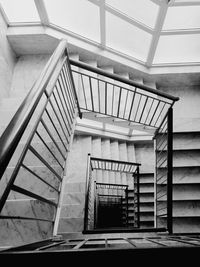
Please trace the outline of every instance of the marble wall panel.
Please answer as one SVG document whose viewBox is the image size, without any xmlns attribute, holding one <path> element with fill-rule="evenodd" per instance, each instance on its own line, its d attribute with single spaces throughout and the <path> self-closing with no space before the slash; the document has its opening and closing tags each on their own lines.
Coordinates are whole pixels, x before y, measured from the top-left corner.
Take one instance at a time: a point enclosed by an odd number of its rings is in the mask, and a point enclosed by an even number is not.
<svg viewBox="0 0 200 267">
<path fill-rule="evenodd" d="M 185 184 L 187 185 L 173 185 L 173 200 L 199 200 L 199 197 L 200 185 L 192 184 L 193 185 L 189 185 Z"/>
<path fill-rule="evenodd" d="M 19 57 L 14 70 L 12 83 L 11 88 L 11 92 L 12 96 L 25 96 L 32 87 L 34 83 L 39 76 L 45 65 L 50 57 L 50 55 L 23 55 Z"/>
<path fill-rule="evenodd" d="M 66 176 L 67 182 L 84 182 L 86 178 L 87 161 L 88 155 L 91 151 L 91 136 L 75 136 L 73 142 L 69 156 L 68 160 L 68 164 Z"/>
<path fill-rule="evenodd" d="M 0 220 L 0 245 L 3 246 L 17 246 L 32 242 L 40 241 L 44 239 L 50 238 L 52 235 L 53 228 L 53 224 L 50 222 L 46 222 L 30 221 L 24 220 L 15 219 L 11 220 Z"/>
<path fill-rule="evenodd" d="M 58 231 L 58 232 L 62 233 L 63 232 L 79 232 L 83 231 L 84 221 L 84 219 L 82 218 L 61 218 L 59 222 Z"/>
<path fill-rule="evenodd" d="M 173 205 L 173 215 L 176 216 L 186 216 L 184 217 L 192 216 L 192 217 L 196 216 L 200 216 L 200 201 L 189 201 L 185 202 L 174 202 Z"/>
<path fill-rule="evenodd" d="M 76 204 L 71 204 L 67 205 L 63 205 L 61 209 L 61 215 L 60 213 L 61 218 L 67 217 L 72 218 L 83 218 L 84 216 L 84 208 L 83 210 L 84 205 L 80 204 L 82 205 Z"/>
<path fill-rule="evenodd" d="M 77 193 L 71 192 L 73 193 L 67 192 L 69 193 L 65 193 L 63 197 L 63 203 L 62 201 L 63 206 L 65 204 L 73 204 L 84 205 L 85 199 L 85 194 L 83 193 Z"/>
<path fill-rule="evenodd" d="M 200 182 L 199 178 L 200 174 L 200 167 L 194 167 L 190 168 L 184 167 L 180 167 L 182 168 L 174 168 L 173 173 L 173 182 L 176 183 L 180 183 L 178 184 L 185 183 L 190 183 L 199 184 Z"/>
<path fill-rule="evenodd" d="M 18 216 L 38 218 L 49 220 L 53 220 L 54 219 L 55 211 L 55 207 L 41 201 L 32 199 L 20 199 L 16 201 L 14 200 L 8 200 L 5 205 L 2 211 L 2 215 L 13 216 Z"/>
<path fill-rule="evenodd" d="M 68 192 L 74 192 L 85 193 L 85 186 L 86 186 L 84 182 L 80 183 L 78 182 L 76 183 L 67 183 L 66 182 L 65 187 L 64 191 L 67 193 Z"/>
<path fill-rule="evenodd" d="M 199 166 L 200 164 L 200 150 L 188 150 L 184 151 L 174 151 L 173 156 L 173 163 L 174 167 L 176 167 L 183 166 L 181 167 L 188 166 Z"/>
<path fill-rule="evenodd" d="M 168 87 L 163 87 L 159 88 L 160 90 L 171 94 L 175 96 L 177 96 L 181 99 L 179 101 L 175 103 L 174 108 L 174 131 L 200 131 L 200 110 L 199 106 L 200 98 L 200 89 L 199 91 L 200 86 L 196 85 L 197 86 L 181 86 L 179 87 L 175 85 L 174 86 Z"/>
<path fill-rule="evenodd" d="M 50 184 L 57 189 L 59 189 L 60 185 L 60 181 L 58 179 L 47 167 L 43 166 L 34 166 L 36 167 L 31 167 L 31 170 L 42 178 L 42 179 Z M 11 167 L 7 169 L 3 177 L 0 182 L 0 196 L 1 196 L 9 180 L 14 169 Z M 21 186 L 26 185 L 30 185 L 29 182 L 29 177 L 30 177 L 27 173 L 27 171 L 22 168 L 21 170 L 20 168 L 20 175 L 18 179 L 17 177 L 16 179 L 17 183 Z M 51 192 L 46 185 L 44 185 L 40 188 L 34 188 L 34 190 L 38 190 L 39 189 L 42 193 L 43 191 L 51 193 L 49 192 Z M 34 178 L 34 180 L 32 176 L 32 185 L 33 185 L 36 183 L 37 186 L 37 178 Z M 54 166 L 55 171 L 57 167 L 58 166 Z"/>
<path fill-rule="evenodd" d="M 154 172 L 155 160 L 154 149 L 153 144 L 153 140 L 151 143 L 143 144 L 135 144 L 135 148 L 136 162 L 141 164 L 140 168 L 140 172 Z"/>
<path fill-rule="evenodd" d="M 173 141 L 173 148 L 174 150 L 183 149 L 200 149 L 200 133 L 199 133 L 193 132 L 195 133 L 188 133 L 174 134 Z"/>
</svg>

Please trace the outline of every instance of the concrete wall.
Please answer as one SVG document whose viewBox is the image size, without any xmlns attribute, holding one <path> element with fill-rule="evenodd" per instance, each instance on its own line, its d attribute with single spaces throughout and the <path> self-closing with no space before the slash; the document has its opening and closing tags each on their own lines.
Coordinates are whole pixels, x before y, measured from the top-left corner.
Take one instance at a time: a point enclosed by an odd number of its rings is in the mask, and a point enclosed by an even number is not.
<svg viewBox="0 0 200 267">
<path fill-rule="evenodd" d="M 16 57 L 9 44 L 6 35 L 7 29 L 7 25 L 0 11 L 0 102 L 3 97 L 8 96 L 9 96 L 9 94 L 11 86 L 12 76 L 16 60 Z"/>
</svg>

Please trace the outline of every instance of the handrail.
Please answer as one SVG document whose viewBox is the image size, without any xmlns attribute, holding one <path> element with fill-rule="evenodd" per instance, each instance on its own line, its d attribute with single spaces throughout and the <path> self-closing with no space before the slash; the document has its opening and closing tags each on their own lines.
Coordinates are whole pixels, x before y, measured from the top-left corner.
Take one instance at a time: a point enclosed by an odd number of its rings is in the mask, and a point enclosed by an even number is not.
<svg viewBox="0 0 200 267">
<path fill-rule="evenodd" d="M 78 101 L 73 82 L 70 68 L 68 60 L 67 42 L 64 40 L 61 41 L 42 72 L 8 126 L 0 139 L 0 145 L 1 183 L 3 186 L 2 194 L 0 198 L 0 220 L 42 221 L 52 230 L 56 219 L 56 212 L 60 198 L 62 183 L 66 168 L 66 162 L 74 132 L 76 119 L 78 112 Z M 30 203 L 26 202 L 24 210 L 15 209 L 11 210 L 7 209 L 8 200 L 16 198 L 22 198 L 18 194 L 30 198 L 32 203 L 40 203 L 43 210 L 48 211 L 47 213 L 32 212 Z M 7 167 L 10 163 L 10 159 L 14 163 L 9 171 Z M 11 235 L 8 235 L 6 242 L 11 242 L 12 245 Z M 16 156 L 16 149 L 20 150 Z M 7 232 L 8 226 L 4 223 Z M 28 228 L 27 232 L 33 230 Z M 40 227 L 40 225 L 35 225 L 35 227 Z M 22 138 L 26 136 L 25 140 Z M 26 179 L 25 183 L 23 179 Z"/>
<path fill-rule="evenodd" d="M 89 152 L 88 154 L 87 163 L 86 176 L 85 191 L 85 201 L 84 216 L 84 231 L 88 230 L 87 229 L 88 223 L 88 210 L 89 194 L 89 186 L 90 180 L 89 182 L 90 178 L 90 159 L 91 157 Z"/>
<path fill-rule="evenodd" d="M 136 196 L 137 200 L 136 198 L 137 208 L 137 227 L 140 228 L 140 178 L 139 167 L 137 167 L 136 173 L 135 171 L 136 176 L 134 180 L 136 181 L 137 192 Z"/>
<path fill-rule="evenodd" d="M 24 132 L 43 93 L 61 57 L 65 51 L 67 43 L 67 40 L 61 40 L 53 54 L 49 60 L 46 66 L 24 100 L 2 135 L 0 139 L 0 179 L 5 171 L 12 156 Z"/>
<path fill-rule="evenodd" d="M 124 164 L 137 166 L 141 166 L 141 164 L 139 163 L 124 161 L 110 159 L 102 158 L 95 157 L 91 157 L 91 161 L 94 160 L 105 162 L 105 161 L 108 162 L 113 163 Z"/>
<path fill-rule="evenodd" d="M 156 170 L 154 190 L 155 198 L 154 200 L 155 204 L 155 223 L 156 227 L 164 223 L 161 222 L 162 218 L 165 218 L 165 222 L 166 228 L 171 235 L 173 232 L 173 207 L 172 203 L 173 199 L 172 192 L 172 187 L 173 165 L 173 111 L 172 106 L 168 111 L 166 116 L 165 116 L 160 128 L 156 132 L 154 139 L 155 139 L 155 146 L 156 160 L 155 164 Z"/>
<path fill-rule="evenodd" d="M 95 73 L 120 82 L 124 83 L 128 85 L 142 89 L 146 91 L 168 99 L 174 101 L 178 101 L 180 97 L 176 97 L 171 95 L 157 90 L 150 87 L 136 82 L 123 77 L 116 74 L 110 73 L 109 73 L 106 71 L 99 68 L 96 68 L 88 64 L 78 61 L 72 60 L 74 59 L 69 59 L 70 64 L 75 66 Z"/>
</svg>

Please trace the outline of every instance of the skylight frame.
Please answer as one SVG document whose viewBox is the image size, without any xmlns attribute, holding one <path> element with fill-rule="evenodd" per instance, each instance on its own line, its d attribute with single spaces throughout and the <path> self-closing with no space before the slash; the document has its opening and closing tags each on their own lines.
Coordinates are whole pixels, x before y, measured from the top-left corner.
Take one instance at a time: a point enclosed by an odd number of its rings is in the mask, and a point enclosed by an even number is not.
<svg viewBox="0 0 200 267">
<path fill-rule="evenodd" d="M 40 21 L 36 22 L 21 22 L 17 23 L 9 21 L 5 12 L 1 12 L 4 17 L 7 24 L 13 26 L 18 25 L 27 26 L 31 24 L 36 25 L 40 24 L 40 25 L 55 29 L 63 33 L 69 34 L 82 40 L 95 45 L 98 47 L 108 51 L 124 58 L 128 58 L 133 61 L 149 68 L 157 64 L 153 63 L 155 53 L 159 40 L 160 36 L 175 35 L 179 35 L 200 34 L 200 28 L 182 29 L 167 30 L 163 30 L 161 25 L 158 22 L 154 29 L 143 24 L 134 19 L 129 17 L 125 14 L 119 11 L 114 9 L 106 4 L 105 0 L 86 0 L 98 6 L 100 14 L 99 18 L 100 28 L 100 42 L 95 42 L 67 29 L 63 29 L 56 25 L 52 24 L 50 20 L 43 0 L 34 0 L 35 5 L 40 19 Z M 118 51 L 107 46 L 106 33 L 106 29 L 105 14 L 106 10 L 125 20 L 129 23 L 136 26 L 141 29 L 151 34 L 152 34 L 152 42 L 148 52 L 147 61 L 142 61 L 137 58 L 130 57 L 123 52 L 123 50 Z M 156 4 L 161 8 L 165 6 L 167 10 L 169 8 L 167 7 L 174 8 L 181 6 L 200 6 L 200 0 L 195 0 L 191 1 L 187 0 L 180 1 L 174 0 L 148 0 Z M 185 62 L 186 66 L 190 64 L 190 62 Z M 158 11 L 157 20 L 160 16 Z M 191 61 L 191 65 L 195 64 Z M 171 64 L 174 65 L 174 63 Z"/>
</svg>

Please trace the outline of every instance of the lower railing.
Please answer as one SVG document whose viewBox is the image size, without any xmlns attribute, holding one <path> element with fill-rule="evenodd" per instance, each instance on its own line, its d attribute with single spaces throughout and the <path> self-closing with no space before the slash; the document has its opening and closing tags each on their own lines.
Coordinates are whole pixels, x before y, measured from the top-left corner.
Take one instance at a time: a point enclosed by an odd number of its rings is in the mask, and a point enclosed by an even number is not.
<svg viewBox="0 0 200 267">
<path fill-rule="evenodd" d="M 13 245 L 23 242 L 45 238 L 52 235 L 53 229 L 63 176 L 65 172 L 65 168 L 66 160 L 73 135 L 75 121 L 78 111 L 78 104 L 76 94 L 70 69 L 68 54 L 66 48 L 66 41 L 61 41 L 38 80 L 30 91 L 3 134 L 0 140 L 0 186 L 1 190 L 0 197 L 0 214 L 1 231 L 7 233 L 6 240 L 0 240 L 0 244 Z M 13 232 L 20 224 L 23 225 L 23 229 L 19 230 L 21 238 L 15 237 Z"/>
<path fill-rule="evenodd" d="M 140 228 L 140 181 L 139 166 L 136 169 L 134 175 L 133 173 L 134 183 L 134 201 L 135 217 L 135 221 L 134 226 Z"/>
<path fill-rule="evenodd" d="M 95 214 L 95 219 L 94 228 L 103 228 L 124 227 L 128 227 L 128 214 L 129 208 L 127 189 L 128 191 L 128 185 L 120 184 L 97 183 L 96 184 L 96 191 L 95 189 L 96 194 L 95 199 L 96 197 Z M 134 227 L 134 223 L 133 221 L 133 225 Z M 134 206 L 133 202 L 132 205 Z"/>
<path fill-rule="evenodd" d="M 91 230 L 95 229 L 94 228 L 94 216 L 95 218 L 94 211 L 95 200 L 94 196 L 95 194 L 93 190 L 95 190 L 94 181 L 92 175 L 91 161 L 91 157 L 89 153 L 88 155 L 87 170 L 86 176 L 86 180 L 85 197 L 85 204 L 84 227 L 84 231 Z"/>
<path fill-rule="evenodd" d="M 170 108 L 155 136 L 155 143 L 156 161 L 155 184 L 155 221 L 156 227 L 165 227 L 171 234 L 173 231 L 172 208 L 172 185 L 173 163 L 173 112 L 172 108 Z"/>
<path fill-rule="evenodd" d="M 104 216 L 105 225 L 106 223 L 111 226 L 111 219 L 109 223 L 106 217 L 106 213 L 100 217 L 99 208 L 105 206 L 101 210 L 108 211 L 109 206 L 114 206 L 120 209 L 120 206 L 122 203 L 123 219 L 120 227 L 139 227 L 140 217 L 139 213 L 140 209 L 139 184 L 140 184 L 139 177 L 139 168 L 140 164 L 131 162 L 120 161 L 108 159 L 98 158 L 92 157 L 88 153 L 88 160 L 86 177 L 85 202 L 84 232 L 91 231 L 103 225 L 104 224 L 100 223 L 102 216 Z M 94 171 L 105 171 L 109 173 L 117 173 L 120 175 L 125 173 L 133 176 L 135 188 L 130 188 L 127 184 L 119 183 L 115 183 L 99 182 L 96 177 Z M 133 219 L 130 223 L 129 217 L 129 207 L 134 213 Z M 130 202 L 129 199 L 129 189 L 134 193 L 134 197 L 130 198 L 134 201 Z M 118 214 L 119 209 L 115 214 Z M 113 225 L 114 228 L 117 224 Z M 118 222 L 118 227 L 120 224 Z"/>
</svg>

